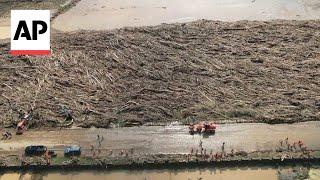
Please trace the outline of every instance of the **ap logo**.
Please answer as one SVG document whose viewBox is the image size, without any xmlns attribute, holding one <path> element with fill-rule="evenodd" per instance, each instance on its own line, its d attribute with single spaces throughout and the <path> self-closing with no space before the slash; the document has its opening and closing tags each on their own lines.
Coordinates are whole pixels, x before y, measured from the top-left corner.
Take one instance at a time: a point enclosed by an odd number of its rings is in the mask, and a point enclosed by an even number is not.
<svg viewBox="0 0 320 180">
<path fill-rule="evenodd" d="M 50 10 L 11 10 L 11 49 L 10 53 L 13 55 L 50 55 Z"/>
</svg>

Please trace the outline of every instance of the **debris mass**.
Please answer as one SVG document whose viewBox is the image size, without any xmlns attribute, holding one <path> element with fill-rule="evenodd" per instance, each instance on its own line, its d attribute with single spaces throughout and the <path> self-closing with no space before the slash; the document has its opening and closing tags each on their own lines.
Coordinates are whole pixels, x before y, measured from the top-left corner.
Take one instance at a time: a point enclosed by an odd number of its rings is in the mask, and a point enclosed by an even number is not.
<svg viewBox="0 0 320 180">
<path fill-rule="evenodd" d="M 177 120 L 184 123 L 209 120 L 219 123 L 244 122 L 288 123 L 320 119 L 320 70 L 320 20 L 300 21 L 249 21 L 227 22 L 201 20 L 189 23 L 165 24 L 152 27 L 123 28 L 109 31 L 85 31 L 66 33 L 54 33 L 51 41 L 52 49 L 52 57 L 31 57 L 26 56 L 14 57 L 9 55 L 10 42 L 0 42 L 0 100 L 1 126 L 14 127 L 19 121 L 19 111 L 33 110 L 33 118 L 28 127 L 57 126 L 65 121 L 65 117 L 60 114 L 63 109 L 71 110 L 75 125 L 83 127 L 108 127 L 113 124 L 124 126 L 164 123 Z"/>
</svg>

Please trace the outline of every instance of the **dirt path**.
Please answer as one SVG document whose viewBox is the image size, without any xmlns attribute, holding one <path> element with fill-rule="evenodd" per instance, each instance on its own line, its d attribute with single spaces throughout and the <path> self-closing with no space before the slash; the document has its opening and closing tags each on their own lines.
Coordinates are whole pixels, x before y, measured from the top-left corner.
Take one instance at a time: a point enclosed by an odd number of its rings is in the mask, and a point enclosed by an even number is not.
<svg viewBox="0 0 320 180">
<path fill-rule="evenodd" d="M 37 131 L 33 130 L 27 131 L 23 136 L 14 136 L 11 140 L 1 141 L 0 146 L 1 150 L 8 150 L 13 149 L 18 150 L 28 145 L 37 144 L 42 144 L 60 149 L 67 145 L 77 144 L 81 145 L 84 149 L 89 148 L 91 144 L 97 147 L 97 135 L 103 136 L 104 140 L 101 147 L 107 149 L 112 149 L 117 150 L 134 148 L 135 152 L 144 153 L 188 153 L 191 148 L 199 148 L 199 140 L 203 141 L 203 147 L 209 150 L 220 151 L 222 142 L 226 142 L 226 150 L 228 151 L 232 149 L 248 151 L 261 150 L 273 150 L 279 147 L 279 140 L 289 137 L 289 143 L 295 141 L 302 140 L 309 148 L 316 149 L 320 149 L 320 122 L 307 122 L 289 125 L 246 124 L 230 124 L 220 125 L 215 135 L 204 138 L 198 135 L 190 135 L 186 126 L 172 126 L 162 127 L 158 126 L 152 127 L 138 127 L 114 129 L 98 129 L 94 128 L 88 129 L 82 129 L 46 131 Z"/>
</svg>

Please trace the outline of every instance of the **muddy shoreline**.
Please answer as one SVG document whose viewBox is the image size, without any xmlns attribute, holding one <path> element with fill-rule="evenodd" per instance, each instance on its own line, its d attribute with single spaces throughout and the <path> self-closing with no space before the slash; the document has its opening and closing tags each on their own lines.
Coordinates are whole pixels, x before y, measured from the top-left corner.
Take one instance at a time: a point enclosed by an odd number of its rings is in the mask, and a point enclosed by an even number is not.
<svg viewBox="0 0 320 180">
<path fill-rule="evenodd" d="M 61 5 L 61 7 L 56 11 L 58 12 L 53 13 L 51 16 L 51 21 L 52 21 L 60 15 L 66 12 L 71 8 L 77 4 L 77 3 L 81 1 L 82 0 L 69 0 L 64 3 L 66 4 Z"/>
<path fill-rule="evenodd" d="M 120 2 L 116 0 L 102 0 L 95 2 L 88 0 L 83 0 L 76 6 L 66 13 L 56 19 L 53 23 L 53 27 L 64 32 L 69 31 L 74 31 L 82 29 L 87 30 L 100 30 L 113 29 L 125 27 L 150 26 L 159 25 L 162 23 L 190 22 L 196 20 L 202 19 L 226 21 L 249 20 L 254 20 L 263 21 L 275 19 L 300 20 L 320 19 L 319 6 L 318 0 L 286 0 L 280 1 L 276 0 L 262 1 L 231 0 L 222 2 L 215 0 L 204 0 L 200 2 L 194 2 L 190 0 L 183 1 L 183 8 L 176 8 L 181 6 L 181 2 L 178 0 L 147 1 L 149 0 L 135 1 L 125 0 Z"/>
</svg>

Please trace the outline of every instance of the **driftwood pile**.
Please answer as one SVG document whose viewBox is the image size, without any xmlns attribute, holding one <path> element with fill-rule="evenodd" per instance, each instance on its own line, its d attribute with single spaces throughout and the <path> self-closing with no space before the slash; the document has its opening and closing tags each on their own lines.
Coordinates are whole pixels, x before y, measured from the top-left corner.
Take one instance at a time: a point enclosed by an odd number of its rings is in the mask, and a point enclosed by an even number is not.
<svg viewBox="0 0 320 180">
<path fill-rule="evenodd" d="M 173 121 L 178 120 L 185 122 L 201 120 L 212 120 L 222 122 L 259 122 L 278 123 L 320 119 L 320 21 L 288 21 L 250 22 L 244 21 L 229 23 L 203 20 L 185 24 L 165 24 L 153 27 L 127 28 L 111 31 L 85 31 L 53 35 L 52 44 L 52 57 L 13 57 L 8 55 L 9 43 L 0 44 L 0 104 L 1 124 L 5 126 L 16 125 L 19 110 L 34 109 L 34 126 L 53 126 L 64 119 L 58 113 L 65 107 L 73 111 L 76 124 L 85 127 L 92 126 L 107 127 L 112 123 L 119 125 L 132 125 Z"/>
</svg>

